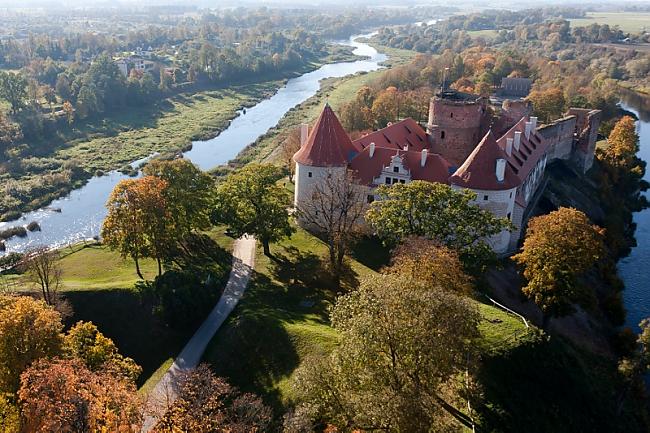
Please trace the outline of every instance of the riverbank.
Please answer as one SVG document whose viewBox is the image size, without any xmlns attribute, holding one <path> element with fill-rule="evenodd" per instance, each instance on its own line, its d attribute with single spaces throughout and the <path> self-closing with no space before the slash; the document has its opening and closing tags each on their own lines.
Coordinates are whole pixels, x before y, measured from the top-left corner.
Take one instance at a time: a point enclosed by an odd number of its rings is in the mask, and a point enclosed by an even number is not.
<svg viewBox="0 0 650 433">
<path fill-rule="evenodd" d="M 213 139 L 226 128 L 242 108 L 252 106 L 276 93 L 290 79 L 318 69 L 326 64 L 358 60 L 359 56 L 353 55 L 349 47 L 342 48 L 338 45 L 331 45 L 327 56 L 307 64 L 297 70 L 279 73 L 263 82 L 245 83 L 223 88 L 201 88 L 188 92 L 178 93 L 150 106 L 125 110 L 110 117 L 75 128 L 58 137 L 50 138 L 55 141 L 47 145 L 55 148 L 54 152 L 40 154 L 36 151 L 30 156 L 0 164 L 0 181 L 8 192 L 0 197 L 0 221 L 14 220 L 25 212 L 40 208 L 84 185 L 92 176 L 113 170 L 122 169 L 127 172 L 132 171 L 127 165 L 134 160 L 146 157 L 154 153 L 175 153 L 188 148 L 193 141 Z M 43 146 L 33 145 L 38 150 Z"/>
</svg>

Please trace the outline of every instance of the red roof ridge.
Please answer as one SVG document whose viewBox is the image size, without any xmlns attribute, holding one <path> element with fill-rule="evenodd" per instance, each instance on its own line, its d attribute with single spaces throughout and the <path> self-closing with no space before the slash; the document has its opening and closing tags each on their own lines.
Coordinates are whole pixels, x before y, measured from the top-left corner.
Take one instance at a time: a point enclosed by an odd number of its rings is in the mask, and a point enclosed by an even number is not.
<svg viewBox="0 0 650 433">
<path fill-rule="evenodd" d="M 521 183 L 519 178 L 508 164 L 506 164 L 504 177 L 504 181 L 498 181 L 496 175 L 495 168 L 497 159 L 509 160 L 506 154 L 497 143 L 491 128 L 463 163 L 450 178 L 450 183 L 467 188 L 487 190 L 505 190 L 514 188 Z"/>
<path fill-rule="evenodd" d="M 293 157 L 294 161 L 304 165 L 320 167 L 335 167 L 346 166 L 357 152 L 357 150 L 335 114 L 327 102 L 309 135 L 306 141 L 296 153 Z"/>
</svg>

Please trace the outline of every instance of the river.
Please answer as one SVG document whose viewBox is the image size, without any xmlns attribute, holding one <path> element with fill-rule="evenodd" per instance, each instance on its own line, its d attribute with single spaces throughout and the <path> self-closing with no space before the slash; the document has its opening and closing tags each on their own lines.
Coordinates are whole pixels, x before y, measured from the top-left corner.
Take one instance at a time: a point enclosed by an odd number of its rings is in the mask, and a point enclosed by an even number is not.
<svg viewBox="0 0 650 433">
<path fill-rule="evenodd" d="M 650 208 L 633 214 L 636 225 L 635 237 L 637 246 L 633 248 L 628 256 L 620 260 L 618 266 L 619 273 L 625 284 L 624 297 L 624 304 L 627 311 L 626 325 L 638 330 L 637 325 L 642 319 L 650 317 L 650 261 Z M 621 107 L 636 114 L 639 119 L 637 123 L 637 130 L 640 140 L 640 149 L 638 156 L 645 161 L 650 161 L 650 98 L 643 98 L 636 94 L 625 92 L 622 97 Z M 650 166 L 648 166 L 645 174 L 644 179 L 650 182 Z"/>
<path fill-rule="evenodd" d="M 189 159 L 202 169 L 207 170 L 226 163 L 233 158 L 243 149 L 278 123 L 287 111 L 316 94 L 320 87 L 320 80 L 333 77 L 341 77 L 352 74 L 377 70 L 387 57 L 368 45 L 356 40 L 370 35 L 353 35 L 349 40 L 340 43 L 354 47 L 353 53 L 368 58 L 352 62 L 343 62 L 324 65 L 318 69 L 289 80 L 275 95 L 240 113 L 223 132 L 213 139 L 193 142 L 192 149 L 184 154 L 185 158 Z M 24 238 L 14 237 L 6 242 L 7 251 L 1 255 L 13 252 L 22 252 L 31 247 L 42 245 L 57 247 L 97 236 L 107 212 L 105 204 L 114 186 L 120 181 L 129 177 L 115 170 L 102 176 L 93 177 L 82 187 L 73 191 L 66 197 L 53 201 L 48 207 L 24 214 L 19 220 L 0 223 L 0 230 L 6 228 L 35 221 L 40 225 L 41 231 L 30 233 Z M 143 160 L 133 162 L 132 166 L 137 167 Z"/>
</svg>

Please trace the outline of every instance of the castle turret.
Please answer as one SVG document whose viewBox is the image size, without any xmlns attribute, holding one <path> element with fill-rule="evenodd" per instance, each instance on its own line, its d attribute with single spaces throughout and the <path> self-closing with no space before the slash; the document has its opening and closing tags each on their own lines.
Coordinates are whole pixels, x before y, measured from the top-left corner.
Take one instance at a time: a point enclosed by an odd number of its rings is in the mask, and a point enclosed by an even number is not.
<svg viewBox="0 0 650 433">
<path fill-rule="evenodd" d="M 315 184 L 334 171 L 346 171 L 349 161 L 358 153 L 330 106 L 326 104 L 317 121 L 298 151 L 293 158 L 296 163 L 295 182 L 294 205 L 299 208 L 311 200 Z"/>
<path fill-rule="evenodd" d="M 442 154 L 448 161 L 455 165 L 460 165 L 471 152 L 482 136 L 482 129 L 488 116 L 487 103 L 486 99 L 478 96 L 454 91 L 446 91 L 440 93 L 431 99 L 429 109 L 429 116 L 427 130 L 435 152 Z"/>
</svg>

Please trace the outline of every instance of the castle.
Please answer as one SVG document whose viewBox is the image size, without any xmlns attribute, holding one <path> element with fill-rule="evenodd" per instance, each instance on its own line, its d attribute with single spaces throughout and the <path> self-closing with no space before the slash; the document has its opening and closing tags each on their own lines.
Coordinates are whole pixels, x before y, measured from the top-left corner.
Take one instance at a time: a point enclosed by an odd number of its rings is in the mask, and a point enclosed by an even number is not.
<svg viewBox="0 0 650 433">
<path fill-rule="evenodd" d="M 580 171 L 585 172 L 592 166 L 601 112 L 597 110 L 571 108 L 564 117 L 545 125 L 538 124 L 538 119 L 531 116 L 531 105 L 525 100 L 504 100 L 499 107 L 486 98 L 449 90 L 441 92 L 431 99 L 426 130 L 413 120 L 408 118 L 352 141 L 329 105 L 325 106 L 311 131 L 303 124 L 301 131 L 301 147 L 294 156 L 296 167 L 294 205 L 298 208 L 307 205 L 313 196 L 314 186 L 331 172 L 351 170 L 360 187 L 366 188 L 368 203 L 375 199 L 374 190 L 377 186 L 421 180 L 448 184 L 453 188 L 473 190 L 476 204 L 497 216 L 509 219 L 515 227 L 514 232 L 504 231 L 488 240 L 495 252 L 504 256 L 516 250 L 530 212 L 544 187 L 544 172 L 548 162 L 559 159 L 569 161 Z"/>
</svg>

